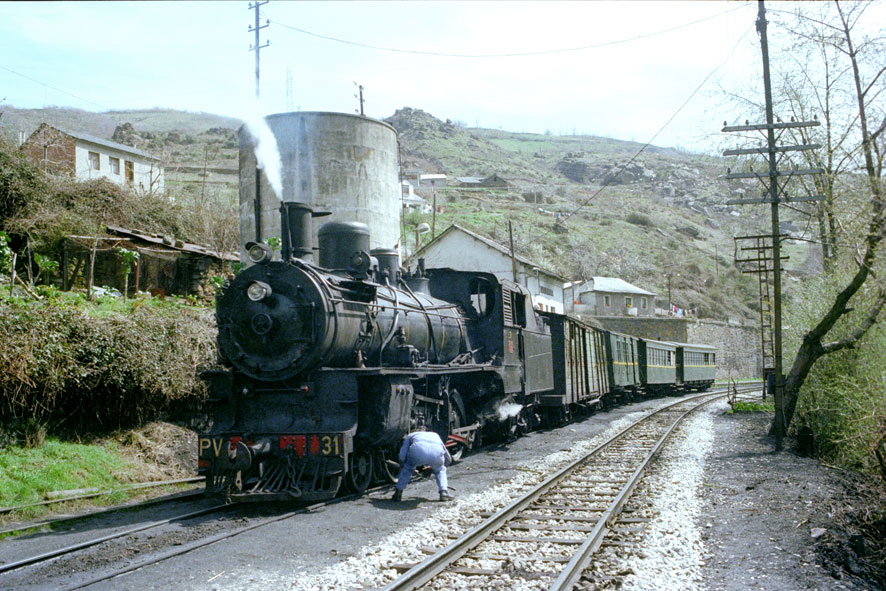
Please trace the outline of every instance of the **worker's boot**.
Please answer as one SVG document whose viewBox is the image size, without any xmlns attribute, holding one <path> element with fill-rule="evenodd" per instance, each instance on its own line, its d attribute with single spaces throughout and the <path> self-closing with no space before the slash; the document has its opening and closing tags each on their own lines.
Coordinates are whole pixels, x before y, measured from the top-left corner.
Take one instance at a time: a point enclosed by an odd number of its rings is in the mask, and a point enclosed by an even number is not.
<svg viewBox="0 0 886 591">
<path fill-rule="evenodd" d="M 439 500 L 442 502 L 447 502 L 453 500 L 453 498 L 448 491 L 444 490 L 439 492 Z"/>
<path fill-rule="evenodd" d="M 391 499 L 392 501 L 396 502 L 400 502 L 402 499 L 402 490 L 398 489 L 395 489 L 395 491 Z"/>
</svg>

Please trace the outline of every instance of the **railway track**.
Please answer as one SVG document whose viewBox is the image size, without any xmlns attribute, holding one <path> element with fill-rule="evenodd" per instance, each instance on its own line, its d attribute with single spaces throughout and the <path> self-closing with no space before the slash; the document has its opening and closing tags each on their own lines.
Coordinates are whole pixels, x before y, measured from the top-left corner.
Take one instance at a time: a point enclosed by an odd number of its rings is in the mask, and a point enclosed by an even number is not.
<svg viewBox="0 0 886 591">
<path fill-rule="evenodd" d="M 148 555 L 140 559 L 129 561 L 125 564 L 111 564 L 112 568 L 98 569 L 104 571 L 92 576 L 84 576 L 72 583 L 69 575 L 61 583 L 56 580 L 60 577 L 40 571 L 57 560 L 76 560 L 83 552 L 93 547 L 113 542 L 120 546 L 125 539 L 131 539 L 122 546 L 130 549 L 145 543 L 134 538 L 139 534 L 177 522 L 184 522 L 227 510 L 244 509 L 239 505 L 220 504 L 125 529 L 101 536 L 94 537 L 63 547 L 0 564 L 0 589 L 25 587 L 39 581 L 35 588 L 52 588 L 57 591 L 75 591 L 193 551 L 231 538 L 240 534 L 334 504 L 354 499 L 359 495 L 348 495 L 257 520 L 212 534 L 200 535 L 196 539 L 183 543 L 176 541 L 169 543 L 173 548 L 158 552 L 155 548 L 147 548 L 145 552 L 138 550 L 136 556 Z M 10 578 L 10 574 L 18 578 L 19 583 Z"/>
<path fill-rule="evenodd" d="M 427 588 L 495 588 L 508 589 L 523 584 L 535 589 L 570 590 L 579 583 L 593 555 L 603 544 L 620 542 L 608 539 L 615 534 L 629 534 L 649 519 L 626 516 L 624 509 L 634 489 L 677 425 L 694 410 L 727 396 L 728 392 L 716 391 L 690 397 L 661 408 L 622 430 L 584 456 L 552 475 L 496 513 L 484 516 L 485 520 L 447 546 L 415 565 L 390 565 L 402 572 L 401 576 L 385 587 L 383 591 L 403 591 L 417 589 L 434 580 Z M 594 582 L 587 579 L 584 584 L 593 588 Z"/>
</svg>

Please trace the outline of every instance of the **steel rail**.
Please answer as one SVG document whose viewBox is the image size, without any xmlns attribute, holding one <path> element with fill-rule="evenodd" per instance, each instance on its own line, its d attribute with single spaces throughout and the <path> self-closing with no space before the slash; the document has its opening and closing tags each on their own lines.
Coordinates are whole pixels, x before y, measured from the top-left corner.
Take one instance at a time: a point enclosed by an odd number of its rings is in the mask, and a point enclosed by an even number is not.
<svg viewBox="0 0 886 591">
<path fill-rule="evenodd" d="M 353 494 L 318 503 L 246 526 L 230 532 L 226 532 L 185 545 L 155 557 L 146 559 L 106 574 L 98 576 L 83 582 L 59 589 L 56 591 L 75 591 L 128 573 L 198 549 L 230 538 L 249 531 L 302 514 L 308 513 L 324 507 L 355 499 L 367 493 L 389 488 L 390 484 L 368 489 L 360 494 Z"/>
<path fill-rule="evenodd" d="M 69 546 L 13 562 L 0 565 L 0 573 L 8 572 L 19 568 L 48 560 L 108 541 L 171 523 L 175 521 L 190 519 L 222 510 L 233 506 L 223 504 L 182 515 L 146 524 Z"/>
<path fill-rule="evenodd" d="M 24 523 L 8 529 L 0 530 L 0 539 L 6 535 L 55 525 L 61 523 L 94 517 L 105 514 L 121 511 L 132 511 L 159 504 L 188 500 L 204 496 L 204 491 L 201 489 L 197 491 L 178 493 L 131 504 L 123 504 L 81 513 L 36 522 Z"/>
<path fill-rule="evenodd" d="M 8 507 L 0 507 L 0 514 L 37 506 L 41 506 L 65 502 L 75 500 L 79 500 L 117 493 L 169 485 L 181 484 L 201 481 L 205 478 L 200 476 L 174 480 L 139 483 L 117 489 L 110 489 L 100 490 L 84 494 L 47 500 L 38 502 Z"/>
<path fill-rule="evenodd" d="M 449 566 L 472 550 L 497 530 L 568 475 L 594 456 L 612 445 L 641 425 L 681 404 L 703 398 L 711 398 L 706 403 L 726 396 L 728 392 L 707 392 L 687 397 L 657 409 L 621 430 L 606 441 L 601 443 L 585 455 L 553 474 L 519 498 L 464 534 L 446 547 L 417 564 L 383 588 L 383 591 L 407 591 L 415 589 L 425 584 Z M 617 502 L 621 508 L 642 474 L 642 470 L 638 469 L 630 479 L 630 491 L 618 497 Z M 747 387 L 746 392 L 760 389 L 757 385 Z"/>
<path fill-rule="evenodd" d="M 551 586 L 548 591 L 570 591 L 581 577 L 592 556 L 599 548 L 605 536 L 610 530 L 612 525 L 654 458 L 661 450 L 673 432 L 682 422 L 685 418 L 698 409 L 717 400 L 721 399 L 728 395 L 724 393 L 714 395 L 689 409 L 680 415 L 661 436 L 637 468 L 614 500 L 601 516 L 593 530 Z"/>
</svg>

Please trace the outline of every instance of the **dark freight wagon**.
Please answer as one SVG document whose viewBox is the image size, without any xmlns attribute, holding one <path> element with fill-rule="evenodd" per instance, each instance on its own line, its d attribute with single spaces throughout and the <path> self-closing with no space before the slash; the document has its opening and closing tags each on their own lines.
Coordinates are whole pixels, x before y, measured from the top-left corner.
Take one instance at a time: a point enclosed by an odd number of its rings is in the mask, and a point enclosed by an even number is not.
<svg viewBox="0 0 886 591">
<path fill-rule="evenodd" d="M 606 347 L 604 331 L 600 330 L 568 316 L 552 313 L 542 313 L 551 331 L 554 387 L 553 392 L 544 394 L 540 400 L 544 408 L 568 411 L 571 407 L 607 404 L 610 390 L 606 359 Z"/>
<path fill-rule="evenodd" d="M 637 337 L 604 331 L 609 379 L 612 391 L 617 397 L 630 400 L 641 384 L 639 372 L 639 341 Z"/>
</svg>

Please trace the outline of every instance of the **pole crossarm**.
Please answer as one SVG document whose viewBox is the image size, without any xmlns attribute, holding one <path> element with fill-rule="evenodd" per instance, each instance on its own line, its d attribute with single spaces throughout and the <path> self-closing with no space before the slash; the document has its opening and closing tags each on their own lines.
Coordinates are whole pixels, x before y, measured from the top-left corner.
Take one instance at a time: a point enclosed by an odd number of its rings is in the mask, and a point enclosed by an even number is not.
<svg viewBox="0 0 886 591">
<path fill-rule="evenodd" d="M 783 171 L 768 172 L 764 173 L 754 172 L 743 172 L 727 173 L 723 178 L 728 180 L 735 179 L 749 179 L 753 178 L 762 179 L 768 178 L 772 176 L 779 177 L 789 177 L 809 175 L 822 174 L 826 172 L 823 168 L 814 168 L 810 169 L 794 169 Z"/>
<path fill-rule="evenodd" d="M 735 126 L 724 126 L 720 132 L 732 132 L 747 131 L 770 130 L 814 127 L 820 125 L 820 121 L 804 121 L 802 122 L 781 122 L 768 124 L 766 123 L 741 125 Z"/>
<path fill-rule="evenodd" d="M 818 195 L 813 196 L 801 197 L 794 197 L 784 196 L 775 201 L 770 198 L 746 199 L 734 199 L 726 201 L 726 205 L 761 204 L 803 202 L 809 202 L 822 201 L 825 197 Z"/>
<path fill-rule="evenodd" d="M 723 151 L 723 156 L 729 156 L 755 154 L 768 154 L 770 150 L 766 147 L 757 147 L 755 148 L 731 149 Z M 818 149 L 822 147 L 821 144 L 814 143 L 816 144 L 804 144 L 788 146 L 775 147 L 774 151 L 777 153 L 782 153 L 794 151 L 804 151 Z"/>
</svg>

